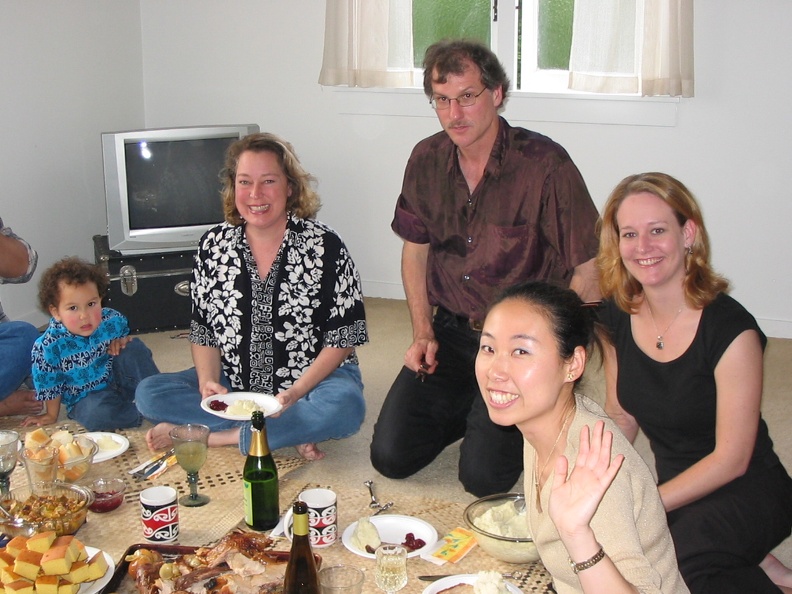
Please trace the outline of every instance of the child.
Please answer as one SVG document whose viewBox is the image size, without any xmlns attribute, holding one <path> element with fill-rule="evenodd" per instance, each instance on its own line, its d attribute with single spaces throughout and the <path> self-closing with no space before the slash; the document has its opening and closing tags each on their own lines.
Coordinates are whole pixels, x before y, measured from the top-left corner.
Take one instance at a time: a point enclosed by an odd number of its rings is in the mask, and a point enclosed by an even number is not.
<svg viewBox="0 0 792 594">
<path fill-rule="evenodd" d="M 22 426 L 51 424 L 57 421 L 62 400 L 66 407 L 68 417 L 79 422 L 89 431 L 106 430 L 139 426 L 143 420 L 134 403 L 135 388 L 143 378 L 159 373 L 150 351 L 141 340 L 128 337 L 129 330 L 126 318 L 115 310 L 101 307 L 101 300 L 108 287 L 107 278 L 98 268 L 77 258 L 69 257 L 61 260 L 44 272 L 39 285 L 39 302 L 42 309 L 52 315 L 48 328 L 35 342 L 32 353 L 32 372 L 37 398 L 46 402 L 46 413 L 26 418 Z"/>
</svg>

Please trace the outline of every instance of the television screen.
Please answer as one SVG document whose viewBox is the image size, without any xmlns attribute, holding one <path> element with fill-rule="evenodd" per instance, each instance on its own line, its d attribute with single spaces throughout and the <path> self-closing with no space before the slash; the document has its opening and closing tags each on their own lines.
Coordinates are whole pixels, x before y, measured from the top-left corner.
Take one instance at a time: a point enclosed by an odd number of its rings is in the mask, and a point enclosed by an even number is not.
<svg viewBox="0 0 792 594">
<path fill-rule="evenodd" d="M 157 253 L 167 251 L 194 251 L 202 235 L 211 227 L 223 221 L 220 173 L 224 165 L 226 149 L 236 140 L 260 130 L 256 124 L 244 124 L 148 129 L 102 133 L 102 140 L 108 244 L 109 249 L 124 255 Z"/>
<path fill-rule="evenodd" d="M 150 141 L 133 141 L 125 144 L 125 157 L 128 195 L 129 225 L 131 230 L 167 227 L 202 225 L 221 222 L 223 218 L 222 206 L 220 197 L 221 185 L 219 174 L 223 164 L 226 150 L 236 138 L 207 138 L 194 140 Z"/>
</svg>

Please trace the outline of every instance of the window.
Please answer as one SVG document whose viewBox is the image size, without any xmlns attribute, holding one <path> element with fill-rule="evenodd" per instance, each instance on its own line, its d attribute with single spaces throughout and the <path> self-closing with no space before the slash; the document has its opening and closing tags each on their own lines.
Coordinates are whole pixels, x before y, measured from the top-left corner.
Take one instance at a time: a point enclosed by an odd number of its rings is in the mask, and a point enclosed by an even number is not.
<svg viewBox="0 0 792 594">
<path fill-rule="evenodd" d="M 693 0 L 505 0 L 393 0 L 383 3 L 366 0 L 327 0 L 324 59 L 320 76 L 320 84 L 368 87 L 404 88 L 420 86 L 420 65 L 425 48 L 434 41 L 446 37 L 473 37 L 489 44 L 497 54 L 510 74 L 516 90 L 539 92 L 557 92 L 570 89 L 595 93 L 688 96 L 693 94 L 692 26 Z"/>
<path fill-rule="evenodd" d="M 510 74 L 514 90 L 530 89 L 535 91 L 554 92 L 566 92 L 572 37 L 572 24 L 574 0 L 524 0 L 517 5 L 513 15 L 503 11 L 510 5 L 508 1 L 472 0 L 412 0 L 414 65 L 420 70 L 425 49 L 436 40 L 457 37 L 477 39 L 491 47 L 493 38 L 499 41 L 497 54 L 514 57 Z"/>
</svg>

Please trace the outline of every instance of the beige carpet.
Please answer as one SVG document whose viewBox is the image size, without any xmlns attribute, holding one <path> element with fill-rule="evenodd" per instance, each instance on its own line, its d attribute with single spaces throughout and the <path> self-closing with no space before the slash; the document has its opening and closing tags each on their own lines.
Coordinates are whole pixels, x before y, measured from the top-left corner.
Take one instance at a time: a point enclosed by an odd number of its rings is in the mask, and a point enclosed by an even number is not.
<svg viewBox="0 0 792 594">
<path fill-rule="evenodd" d="M 402 363 L 403 355 L 411 340 L 411 329 L 405 301 L 367 298 L 366 304 L 371 342 L 359 351 L 368 408 L 366 419 L 359 433 L 345 440 L 326 442 L 320 446 L 328 453 L 324 460 L 306 465 L 292 472 L 288 478 L 329 485 L 337 484 L 358 485 L 361 491 L 365 491 L 364 480 L 375 480 L 375 488 L 380 500 L 399 502 L 399 498 L 422 496 L 466 503 L 474 499 L 461 488 L 457 478 L 458 446 L 451 446 L 430 466 L 409 479 L 392 480 L 381 477 L 370 465 L 368 452 L 373 426 L 382 402 Z M 792 408 L 787 368 L 792 358 L 792 340 L 770 339 L 765 358 L 765 386 L 763 412 L 779 455 L 788 469 L 792 469 Z M 188 343 L 177 330 L 141 335 L 152 350 L 161 371 L 178 371 L 191 365 Z M 595 362 L 588 369 L 583 392 L 601 402 L 603 394 L 601 371 Z M 779 557 L 788 565 L 792 565 L 792 539 L 787 539 L 777 550 Z M 640 436 L 635 446 L 648 461 L 652 459 L 645 440 Z M 520 481 L 515 489 L 522 491 Z M 294 453 L 283 451 L 284 456 Z"/>
</svg>

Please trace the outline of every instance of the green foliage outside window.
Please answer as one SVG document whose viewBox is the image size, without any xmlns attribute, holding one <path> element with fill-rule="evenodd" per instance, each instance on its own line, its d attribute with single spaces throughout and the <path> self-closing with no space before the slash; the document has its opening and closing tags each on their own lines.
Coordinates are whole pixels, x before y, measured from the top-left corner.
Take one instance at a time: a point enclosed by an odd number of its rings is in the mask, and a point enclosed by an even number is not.
<svg viewBox="0 0 792 594">
<path fill-rule="evenodd" d="M 447 38 L 464 38 L 475 39 L 491 46 L 491 0 L 412 0 L 414 67 L 421 69 L 426 48 L 434 42 Z M 572 21 L 574 9 L 574 0 L 536 0 L 538 39 L 529 41 L 536 44 L 536 65 L 539 70 L 568 70 L 572 32 Z M 511 77 L 516 79 L 516 88 L 520 88 L 520 81 L 523 47 L 525 41 L 523 33 L 525 2 L 518 2 L 517 30 L 515 43 L 517 50 L 517 70 Z M 499 11 L 503 11 L 514 0 L 499 0 Z"/>
<path fill-rule="evenodd" d="M 549 69 L 568 70 L 572 32 L 572 20 L 574 9 L 574 0 L 540 0 L 539 4 L 538 25 L 538 69 Z"/>
<path fill-rule="evenodd" d="M 489 45 L 491 40 L 490 29 L 490 0 L 413 0 L 413 37 L 414 63 L 417 68 L 422 68 L 423 58 L 427 47 L 436 41 L 448 38 L 460 38 L 475 39 Z"/>
</svg>

